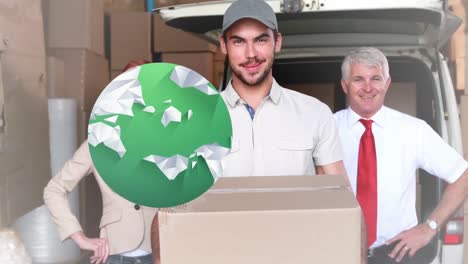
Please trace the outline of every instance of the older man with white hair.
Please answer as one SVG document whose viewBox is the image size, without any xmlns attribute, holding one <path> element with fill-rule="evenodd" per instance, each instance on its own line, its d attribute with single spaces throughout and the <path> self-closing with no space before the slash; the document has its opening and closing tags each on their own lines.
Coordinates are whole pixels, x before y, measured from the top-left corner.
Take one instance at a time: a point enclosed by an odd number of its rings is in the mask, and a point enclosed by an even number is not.
<svg viewBox="0 0 468 264">
<path fill-rule="evenodd" d="M 368 263 L 430 263 L 430 257 L 421 250 L 433 239 L 439 229 L 463 202 L 468 193 L 468 164 L 457 152 L 444 142 L 434 130 L 424 121 L 410 116 L 384 106 L 384 99 L 391 82 L 387 57 L 379 50 L 370 46 L 351 51 L 345 58 L 342 65 L 342 87 L 348 99 L 349 107 L 335 114 L 343 149 L 345 166 L 353 189 L 363 210 L 367 228 L 367 244 L 369 248 Z M 449 183 L 441 200 L 435 209 L 423 223 L 418 224 L 415 206 L 416 192 L 416 172 L 419 167 Z"/>
</svg>

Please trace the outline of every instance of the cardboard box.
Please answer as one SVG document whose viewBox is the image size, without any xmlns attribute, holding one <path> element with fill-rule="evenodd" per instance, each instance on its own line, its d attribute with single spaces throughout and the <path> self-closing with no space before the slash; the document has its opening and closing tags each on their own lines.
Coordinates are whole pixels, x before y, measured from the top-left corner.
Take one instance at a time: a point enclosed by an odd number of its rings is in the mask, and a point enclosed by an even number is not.
<svg viewBox="0 0 468 264">
<path fill-rule="evenodd" d="M 77 128 L 78 130 L 77 135 L 78 139 L 77 139 L 79 144 L 88 138 L 88 127 L 90 115 L 90 112 L 80 111 L 78 111 L 78 119 L 77 117 L 78 123 Z"/>
<path fill-rule="evenodd" d="M 87 138 L 87 129 L 89 118 L 89 112 L 84 112 L 83 101 L 86 105 L 87 99 L 89 99 L 88 104 L 91 104 L 92 98 L 80 98 L 80 95 L 70 91 L 70 85 L 65 80 L 66 77 L 65 64 L 63 60 L 56 57 L 48 57 L 47 64 L 48 72 L 48 98 L 76 98 L 80 105 L 77 114 L 77 139 L 80 144 L 83 141 Z M 96 76 L 88 77 L 82 70 L 81 76 L 88 79 L 87 81 L 83 80 L 79 82 L 86 85 L 89 87 L 96 86 L 93 82 L 106 82 L 101 80 L 96 81 Z M 82 86 L 78 88 L 85 92 L 83 96 L 89 96 L 98 97 L 92 93 L 86 93 L 86 88 Z M 74 65 L 69 65 L 71 61 L 67 61 L 68 70 L 74 69 Z M 101 68 L 101 73 L 105 76 L 107 73 L 107 69 L 103 73 Z M 72 89 L 76 88 L 78 86 L 72 86 Z M 77 51 L 71 50 L 72 54 Z"/>
<path fill-rule="evenodd" d="M 155 6 L 157 7 L 161 7 L 177 5 L 185 4 L 189 4 L 201 2 L 206 2 L 213 1 L 215 0 L 155 0 Z"/>
<path fill-rule="evenodd" d="M 466 58 L 464 57 L 460 57 L 455 60 L 456 76 L 455 89 L 462 92 L 466 93 L 465 88 L 466 87 L 465 83 L 466 65 Z"/>
<path fill-rule="evenodd" d="M 283 87 L 290 89 L 312 96 L 316 98 L 322 102 L 328 105 L 328 106 L 334 113 L 335 103 L 335 88 L 334 83 L 308 83 L 304 84 L 287 84 Z"/>
<path fill-rule="evenodd" d="M 454 60 L 461 57 L 465 57 L 465 37 L 466 27 L 465 23 L 461 23 L 460 27 L 456 31 L 451 37 L 449 45 L 449 55 L 448 53 L 450 59 Z M 449 7 L 452 12 L 457 16 L 461 18 L 466 18 L 466 0 L 464 4 L 462 1 L 449 1 Z"/>
<path fill-rule="evenodd" d="M 387 94 L 385 98 L 385 105 L 392 108 L 412 116 L 417 117 L 417 91 L 415 82 L 394 82 L 388 90 Z"/>
<path fill-rule="evenodd" d="M 1 78 L 7 95 L 3 107 L 4 135 L 3 140 L 4 144 L 0 151 L 0 185 L 4 187 L 7 196 L 0 197 L 8 199 L 0 203 L 5 205 L 5 209 L 0 209 L 1 213 L 6 214 L 2 217 L 5 225 L 10 225 L 17 218 L 25 214 L 43 203 L 42 195 L 44 187 L 50 179 L 49 133 L 47 95 L 45 80 L 46 69 L 45 65 L 46 59 L 45 55 L 37 57 L 13 52 L 4 52 L 0 63 L 8 66 L 8 70 L 4 71 Z"/>
<path fill-rule="evenodd" d="M 223 64 L 226 58 L 226 54 L 225 56 L 221 51 L 219 47 L 218 46 L 215 54 L 214 60 L 218 62 L 223 62 Z"/>
<path fill-rule="evenodd" d="M 255 177 L 221 178 L 211 190 L 190 203 L 178 207 L 161 209 L 158 215 L 160 233 L 161 263 L 181 264 L 186 262 L 207 264 L 272 263 L 305 264 L 316 263 L 345 263 L 349 264 L 360 263 L 360 230 L 361 212 L 353 193 L 347 188 L 342 176 L 282 176 L 278 177 Z"/>
<path fill-rule="evenodd" d="M 45 23 L 46 42 L 48 48 L 76 48 L 87 49 L 95 52 L 100 55 L 104 55 L 104 7 L 103 0 L 47 0 L 44 1 Z"/>
<path fill-rule="evenodd" d="M 153 18 L 153 52 L 196 52 L 205 51 L 216 52 L 217 46 L 193 34 L 185 32 L 181 30 L 170 27 L 165 24 L 158 13 L 154 13 Z"/>
<path fill-rule="evenodd" d="M 151 38 L 151 14 L 146 12 L 117 12 L 108 14 L 108 16 L 110 27 L 110 62 L 112 70 L 122 70 L 129 61 L 137 59 L 143 59 L 148 61 L 152 61 Z"/>
<path fill-rule="evenodd" d="M 146 1 L 142 0 L 104 0 L 104 11 L 106 12 L 127 11 L 136 11 L 141 12 L 146 11 Z"/>
<path fill-rule="evenodd" d="M 120 70 L 112 70 L 110 73 L 110 81 L 111 81 L 116 78 L 116 77 L 122 73 L 122 71 Z"/>
<path fill-rule="evenodd" d="M 0 228 L 12 225 L 16 219 L 43 204 L 43 188 L 50 178 L 49 134 L 47 100 L 46 73 L 46 59 L 44 39 L 44 30 L 41 1 L 16 0 L 7 2 L 2 1 L 0 5 L 0 73 L 0 122 L 4 125 L 0 125 Z"/>
<path fill-rule="evenodd" d="M 66 97 L 65 92 L 65 65 L 63 61 L 55 57 L 47 57 L 47 78 L 48 98 L 59 98 Z"/>
<path fill-rule="evenodd" d="M 211 52 L 191 52 L 189 53 L 163 53 L 161 57 L 163 62 L 168 62 L 184 66 L 193 70 L 205 77 L 205 78 L 216 86 L 214 75 L 214 63 L 213 59 L 215 54 Z"/>
<path fill-rule="evenodd" d="M 217 48 L 217 52 L 214 55 L 214 79 L 213 84 L 217 87 L 221 87 L 224 77 L 225 62 L 226 56 L 221 52 L 219 48 Z"/>
<path fill-rule="evenodd" d="M 221 88 L 222 84 L 224 77 L 224 68 L 225 64 L 224 61 L 216 61 L 215 59 L 214 66 L 214 71 L 213 82 L 212 82 L 214 86 L 219 88 L 220 86 Z"/>
<path fill-rule="evenodd" d="M 79 110 L 90 113 L 95 101 L 102 90 L 106 87 L 109 82 L 109 73 L 107 60 L 102 56 L 96 54 L 85 49 L 51 49 L 48 51 L 49 56 L 53 56 L 63 61 L 65 69 L 64 71 L 66 84 L 64 87 L 64 91 L 56 91 L 55 93 L 65 94 L 63 96 L 77 99 Z"/>
</svg>

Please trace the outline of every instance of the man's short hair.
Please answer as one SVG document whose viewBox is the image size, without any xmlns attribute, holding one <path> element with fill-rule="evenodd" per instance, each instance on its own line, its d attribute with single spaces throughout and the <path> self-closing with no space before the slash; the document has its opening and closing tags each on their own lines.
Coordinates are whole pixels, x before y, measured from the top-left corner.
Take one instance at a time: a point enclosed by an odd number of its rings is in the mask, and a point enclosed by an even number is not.
<svg viewBox="0 0 468 264">
<path fill-rule="evenodd" d="M 363 47 L 350 51 L 345 57 L 342 63 L 341 69 L 342 73 L 342 80 L 347 81 L 349 80 L 351 68 L 352 64 L 361 64 L 370 67 L 379 67 L 382 71 L 382 72 L 386 80 L 389 76 L 389 66 L 388 61 L 386 57 L 379 49 L 372 47 Z"/>
</svg>

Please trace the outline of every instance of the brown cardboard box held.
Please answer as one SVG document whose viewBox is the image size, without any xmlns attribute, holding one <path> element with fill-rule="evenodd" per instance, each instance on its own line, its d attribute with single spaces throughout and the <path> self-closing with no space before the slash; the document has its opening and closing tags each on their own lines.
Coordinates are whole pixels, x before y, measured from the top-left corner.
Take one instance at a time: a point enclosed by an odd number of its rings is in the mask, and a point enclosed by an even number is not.
<svg viewBox="0 0 468 264">
<path fill-rule="evenodd" d="M 79 48 L 91 50 L 100 55 L 104 55 L 104 5 L 103 0 L 46 0 L 44 3 L 44 17 L 46 41 L 48 48 Z"/>
<path fill-rule="evenodd" d="M 216 86 L 219 85 L 213 82 L 215 81 L 214 74 L 215 74 L 214 69 L 214 53 L 210 52 L 191 52 L 189 53 L 163 53 L 161 58 L 163 62 L 168 62 L 184 66 L 193 70 L 200 74 Z"/>
<path fill-rule="evenodd" d="M 143 59 L 148 61 L 152 61 L 151 38 L 151 15 L 146 12 L 116 12 L 108 14 L 110 23 L 110 62 L 112 70 L 122 70 L 130 60 Z"/>
<path fill-rule="evenodd" d="M 342 176 L 281 176 L 277 177 L 255 177 L 221 178 L 211 190 L 190 203 L 174 208 L 161 209 L 158 215 L 160 234 L 161 263 L 186 264 L 188 259 L 192 263 L 214 264 L 267 263 L 308 264 L 313 263 L 340 263 L 355 264 L 360 263 L 360 209 L 352 193 L 347 187 Z"/>
<path fill-rule="evenodd" d="M 158 13 L 154 13 L 153 18 L 153 35 L 154 41 L 153 52 L 194 52 L 207 51 L 216 52 L 217 47 L 213 44 L 195 35 L 171 27 L 166 25 Z"/>
</svg>

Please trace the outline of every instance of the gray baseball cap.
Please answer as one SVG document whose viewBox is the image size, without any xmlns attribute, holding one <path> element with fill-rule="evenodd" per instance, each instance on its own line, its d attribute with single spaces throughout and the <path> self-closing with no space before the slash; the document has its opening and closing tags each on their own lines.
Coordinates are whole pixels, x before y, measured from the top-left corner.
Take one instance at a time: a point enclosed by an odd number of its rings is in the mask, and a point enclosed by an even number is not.
<svg viewBox="0 0 468 264">
<path fill-rule="evenodd" d="M 254 19 L 262 23 L 269 28 L 273 30 L 278 30 L 278 25 L 275 13 L 270 5 L 263 0 L 237 0 L 229 6 L 225 13 L 223 18 L 223 22 L 222 33 L 224 34 L 227 29 L 237 21 L 245 18 L 249 18 Z"/>
</svg>

